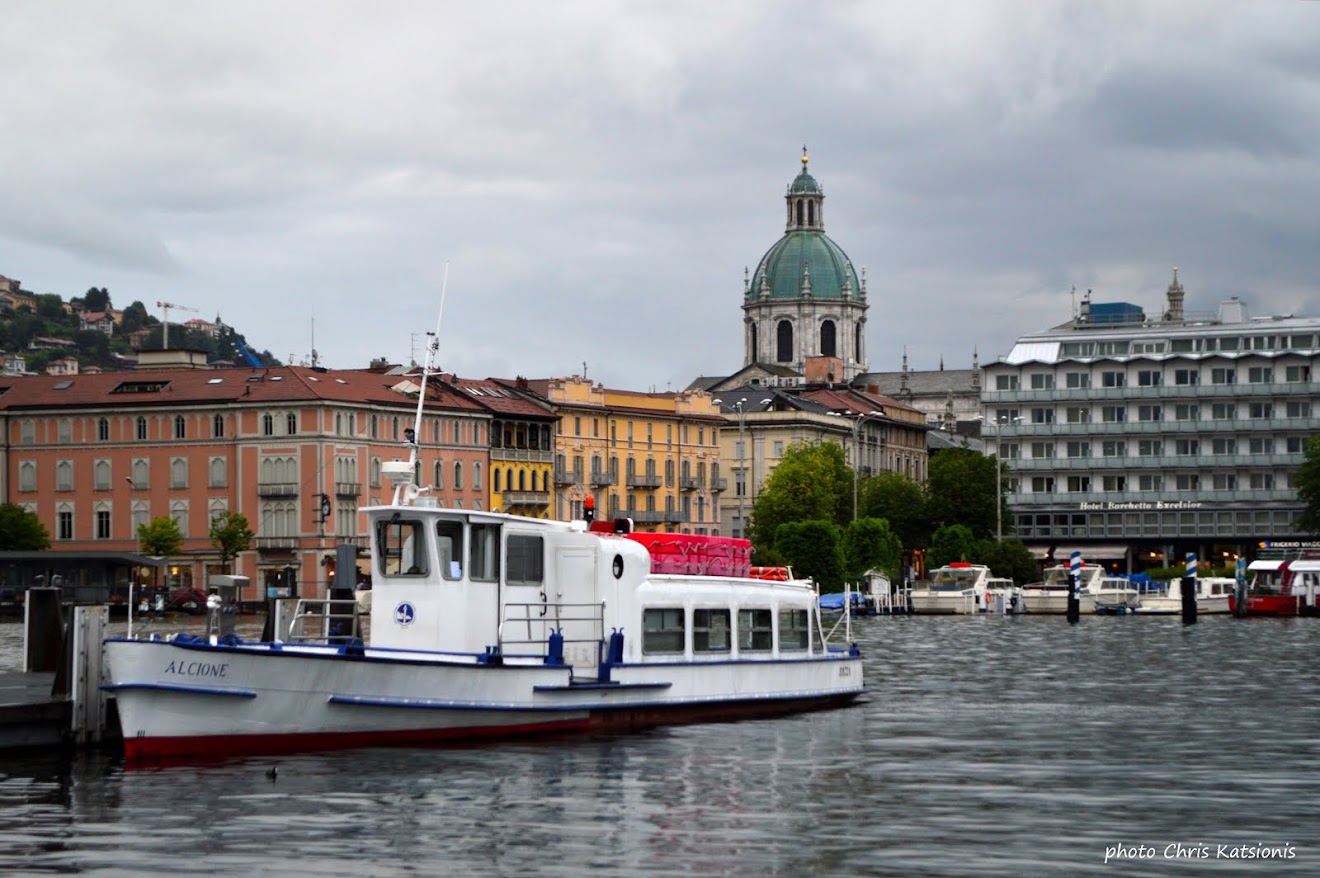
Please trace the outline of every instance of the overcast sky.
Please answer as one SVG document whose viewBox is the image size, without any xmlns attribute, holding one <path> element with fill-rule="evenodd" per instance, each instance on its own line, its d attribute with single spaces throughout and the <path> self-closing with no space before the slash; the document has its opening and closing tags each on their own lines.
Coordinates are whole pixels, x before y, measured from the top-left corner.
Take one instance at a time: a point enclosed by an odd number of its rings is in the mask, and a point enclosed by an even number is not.
<svg viewBox="0 0 1320 878">
<path fill-rule="evenodd" d="M 825 194 L 826 231 L 868 276 L 870 369 L 897 370 L 905 347 L 913 369 L 969 368 L 974 347 L 984 363 L 1007 353 L 1017 336 L 1066 321 L 1082 292 L 1159 311 L 1175 264 L 1194 311 L 1237 294 L 1253 312 L 1320 315 L 1320 3 L 1296 2 L 765 2 L 179 2 L 5 2 L 0 44 L 0 272 L 34 291 L 70 297 L 108 286 L 114 304 L 170 302 L 238 327 L 255 349 L 303 363 L 315 345 L 324 366 L 356 369 L 376 357 L 419 361 L 438 314 L 445 263 L 449 272 L 439 364 L 469 378 L 581 374 L 624 389 L 680 389 L 699 375 L 728 375 L 742 366 L 742 276 L 783 233 L 783 196 L 805 143 Z"/>
</svg>

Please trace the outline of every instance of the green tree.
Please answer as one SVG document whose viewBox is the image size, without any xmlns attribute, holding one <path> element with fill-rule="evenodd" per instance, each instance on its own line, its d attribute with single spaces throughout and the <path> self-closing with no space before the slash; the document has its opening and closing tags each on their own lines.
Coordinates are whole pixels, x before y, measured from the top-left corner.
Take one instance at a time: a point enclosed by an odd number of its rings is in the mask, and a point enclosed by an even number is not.
<svg viewBox="0 0 1320 878">
<path fill-rule="evenodd" d="M 88 289 L 87 293 L 83 298 L 83 305 L 86 310 L 93 312 L 101 312 L 107 310 L 110 306 L 110 297 L 108 289 L 92 287 Z"/>
<path fill-rule="evenodd" d="M 997 518 L 995 493 L 998 458 L 984 455 L 968 448 L 948 448 L 938 452 L 930 458 L 926 491 L 929 520 L 933 526 L 964 525 L 979 539 L 996 534 Z"/>
<path fill-rule="evenodd" d="M 846 575 L 849 581 L 859 581 L 868 569 L 880 569 L 893 581 L 898 580 L 902 558 L 902 543 L 886 520 L 877 518 L 862 518 L 849 523 L 843 533 L 843 548 Z"/>
<path fill-rule="evenodd" d="M 749 535 L 758 549 L 774 549 L 779 526 L 787 522 L 821 520 L 842 526 L 851 516 L 852 473 L 845 463 L 843 449 L 835 443 L 796 444 L 789 448 L 759 494 L 754 507 Z"/>
<path fill-rule="evenodd" d="M 69 325 L 69 315 L 64 309 L 64 302 L 60 296 L 53 294 L 39 294 L 37 298 L 37 315 L 45 320 L 62 325 Z"/>
<path fill-rule="evenodd" d="M 176 554 L 182 546 L 184 539 L 176 520 L 169 516 L 159 516 L 137 528 L 137 536 L 142 553 L 149 556 L 168 556 Z"/>
<path fill-rule="evenodd" d="M 133 301 L 123 312 L 119 332 L 126 334 L 157 322 L 148 312 L 144 304 L 140 301 Z"/>
<path fill-rule="evenodd" d="M 841 592 L 844 580 L 844 563 L 840 528 L 832 522 L 821 520 L 785 522 L 778 527 L 775 536 L 775 545 L 797 577 L 813 577 L 823 592 Z"/>
<path fill-rule="evenodd" d="M 73 334 L 73 339 L 80 355 L 88 362 L 104 367 L 109 365 L 110 337 L 98 330 L 88 329 L 86 330 L 76 330 Z"/>
<path fill-rule="evenodd" d="M 1304 505 L 1304 509 L 1297 519 L 1295 528 L 1299 533 L 1312 534 L 1320 533 L 1320 435 L 1309 438 L 1304 447 L 1304 460 L 1295 473 L 1294 478 L 1298 498 Z"/>
<path fill-rule="evenodd" d="M 41 551 L 50 547 L 49 533 L 36 514 L 14 504 L 5 503 L 0 505 L 0 550 L 9 551 Z"/>
<path fill-rule="evenodd" d="M 228 566 L 231 560 L 250 547 L 255 534 L 249 527 L 246 517 L 234 511 L 225 511 L 212 519 L 209 535 L 212 543 L 220 552 L 222 565 Z"/>
<path fill-rule="evenodd" d="M 925 548 L 931 533 L 925 509 L 926 503 L 922 485 L 899 473 L 888 472 L 863 480 L 859 487 L 859 516 L 884 519 L 899 539 L 902 545 L 909 548 Z"/>
<path fill-rule="evenodd" d="M 970 561 L 977 556 L 977 540 L 971 529 L 963 525 L 955 524 L 942 527 L 935 531 L 927 558 L 928 569 L 933 569 L 944 566 L 952 562 Z"/>
<path fill-rule="evenodd" d="M 1012 578 L 1016 584 L 1021 585 L 1041 580 L 1040 565 L 1025 544 L 1019 539 L 1013 538 L 1000 541 L 991 539 L 978 543 L 975 557 L 979 563 L 987 564 L 994 576 Z"/>
</svg>

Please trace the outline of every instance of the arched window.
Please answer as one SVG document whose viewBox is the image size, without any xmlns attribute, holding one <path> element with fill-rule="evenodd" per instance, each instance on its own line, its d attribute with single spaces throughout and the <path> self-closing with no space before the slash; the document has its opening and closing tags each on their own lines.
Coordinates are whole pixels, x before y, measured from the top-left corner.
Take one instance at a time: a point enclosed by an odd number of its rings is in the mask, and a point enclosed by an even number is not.
<svg viewBox="0 0 1320 878">
<path fill-rule="evenodd" d="M 473 462 L 473 470 L 472 485 L 474 490 L 480 491 L 483 486 L 480 462 Z"/>
<path fill-rule="evenodd" d="M 453 480 L 455 490 L 462 490 L 463 486 L 463 476 L 462 461 L 455 461 L 454 466 L 454 475 Z"/>
<path fill-rule="evenodd" d="M 808 216 L 808 225 L 814 226 L 816 222 L 815 215 L 815 202 L 810 200 L 807 204 Z"/>
<path fill-rule="evenodd" d="M 756 323 L 750 324 L 750 361 L 753 363 L 759 362 L 759 346 L 758 327 Z"/>
<path fill-rule="evenodd" d="M 800 200 L 796 202 L 796 221 L 799 226 L 803 224 L 803 204 Z"/>
<path fill-rule="evenodd" d="M 174 419 L 174 439 L 182 439 L 186 438 L 186 419 L 181 415 L 177 415 Z"/>
<path fill-rule="evenodd" d="M 502 471 L 495 467 L 492 472 L 492 486 L 493 492 L 498 493 L 502 492 L 501 481 Z"/>
<path fill-rule="evenodd" d="M 297 425 L 297 416 L 295 412 L 288 412 L 286 418 L 287 433 L 290 435 L 296 434 L 298 430 Z"/>
<path fill-rule="evenodd" d="M 224 420 L 223 416 L 220 414 L 215 414 L 213 418 L 213 438 L 223 438 L 225 433 Z"/>
<path fill-rule="evenodd" d="M 854 327 L 853 362 L 861 362 L 862 352 L 862 333 L 860 324 L 856 324 Z"/>
<path fill-rule="evenodd" d="M 264 413 L 262 416 L 262 434 L 268 436 L 274 435 L 273 420 L 273 416 L 269 413 Z"/>
<path fill-rule="evenodd" d="M 443 489 L 443 461 L 438 459 L 434 462 L 434 476 L 433 481 L 436 489 Z"/>
<path fill-rule="evenodd" d="M 109 441 L 109 420 L 103 417 L 98 420 L 98 424 L 97 428 L 99 441 Z"/>
<path fill-rule="evenodd" d="M 525 485 L 525 480 L 526 472 L 523 470 L 519 470 L 518 475 L 518 489 L 520 492 L 526 490 Z"/>
<path fill-rule="evenodd" d="M 833 320 L 826 320 L 822 322 L 820 329 L 820 351 L 822 356 L 831 357 L 837 356 L 836 332 L 836 326 Z"/>
<path fill-rule="evenodd" d="M 781 320 L 777 327 L 777 342 L 776 361 L 781 362 L 793 362 L 793 327 L 791 321 Z"/>
<path fill-rule="evenodd" d="M 211 487 L 227 487 L 227 475 L 226 460 L 222 457 L 213 457 L 210 462 L 209 471 L 209 483 Z"/>
<path fill-rule="evenodd" d="M 69 491 L 73 490 L 73 466 L 72 462 L 65 460 L 57 462 L 56 471 L 56 489 L 62 491 Z"/>
<path fill-rule="evenodd" d="M 19 466 L 19 490 L 25 492 L 36 491 L 36 463 L 29 461 L 23 461 Z"/>
<path fill-rule="evenodd" d="M 145 459 L 139 458 L 134 460 L 132 468 L 132 479 L 134 488 L 140 490 L 144 490 L 149 487 L 150 479 L 150 472 L 148 463 Z"/>
</svg>

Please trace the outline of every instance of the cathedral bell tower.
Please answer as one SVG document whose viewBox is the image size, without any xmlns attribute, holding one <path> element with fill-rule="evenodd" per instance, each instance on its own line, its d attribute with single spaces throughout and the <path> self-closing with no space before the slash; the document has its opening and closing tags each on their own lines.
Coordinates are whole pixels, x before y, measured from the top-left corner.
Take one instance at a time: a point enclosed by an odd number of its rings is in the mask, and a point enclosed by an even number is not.
<svg viewBox="0 0 1320 878">
<path fill-rule="evenodd" d="M 804 146 L 800 173 L 789 185 L 786 195 L 787 220 L 784 236 L 767 251 L 753 272 L 744 272 L 744 366 L 756 365 L 785 367 L 805 377 L 809 358 L 830 358 L 838 361 L 837 367 L 827 368 L 835 383 L 844 383 L 869 370 L 865 346 L 866 300 L 865 271 L 859 277 L 847 255 L 825 233 L 823 214 L 824 191 L 808 171 L 808 157 Z"/>
</svg>

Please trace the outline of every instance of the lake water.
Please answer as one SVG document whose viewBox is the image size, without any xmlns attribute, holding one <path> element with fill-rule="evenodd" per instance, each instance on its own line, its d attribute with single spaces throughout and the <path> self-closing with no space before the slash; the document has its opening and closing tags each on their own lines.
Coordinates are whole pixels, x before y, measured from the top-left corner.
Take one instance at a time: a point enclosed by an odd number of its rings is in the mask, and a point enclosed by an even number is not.
<svg viewBox="0 0 1320 878">
<path fill-rule="evenodd" d="M 1062 617 L 900 618 L 858 619 L 853 632 L 866 654 L 868 696 L 854 708 L 775 720 L 668 728 L 629 736 L 578 737 L 471 748 L 372 750 L 136 771 L 103 754 L 76 759 L 0 756 L 0 875 L 512 876 L 516 875 L 753 876 L 1320 875 L 1320 723 L 1320 619 L 1236 619 L 1209 616 L 1188 627 L 1174 617 L 1093 617 L 1070 627 Z M 0 624 L 0 667 L 13 667 L 19 626 Z"/>
</svg>

